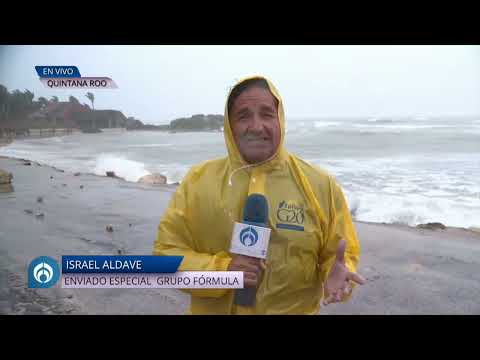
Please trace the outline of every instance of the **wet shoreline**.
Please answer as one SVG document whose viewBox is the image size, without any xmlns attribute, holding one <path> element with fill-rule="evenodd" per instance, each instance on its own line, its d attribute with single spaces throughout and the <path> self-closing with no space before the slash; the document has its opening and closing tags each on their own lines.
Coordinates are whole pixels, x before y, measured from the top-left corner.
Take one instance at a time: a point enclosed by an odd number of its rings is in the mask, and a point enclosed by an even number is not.
<svg viewBox="0 0 480 360">
<path fill-rule="evenodd" d="M 474 232 L 476 233 L 480 233 L 480 228 L 474 227 L 467 228 L 465 227 L 457 227 L 446 225 L 436 222 L 425 224 L 421 224 L 416 226 L 412 226 L 407 224 L 397 223 L 373 222 L 367 221 L 363 221 L 355 220 L 356 223 L 373 224 L 371 225 L 377 224 L 382 225 L 393 226 L 408 227 L 414 229 L 419 229 L 423 228 L 427 229 L 431 228 L 432 230 L 443 229 L 457 229 Z M 67 171 L 51 165 L 46 164 L 42 164 L 37 161 L 29 160 L 31 159 L 20 158 L 8 156 L 4 156 L 0 155 L 0 159 L 7 159 L 17 161 L 22 161 L 28 163 L 34 164 L 38 166 L 43 166 L 48 167 L 56 171 L 64 173 Z M 82 175 L 93 176 L 101 178 L 109 177 L 107 174 L 103 175 L 99 175 L 92 172 L 71 172 L 77 176 Z M 170 189 L 175 189 L 178 183 L 166 183 L 160 186 Z M 129 184 L 140 184 L 137 182 L 129 181 L 119 177 L 113 177 L 119 180 Z M 1 144 L 0 142 L 0 146 L 7 145 L 9 144 Z M 354 218 L 353 214 L 351 218 Z"/>
<path fill-rule="evenodd" d="M 12 184 L 13 192 L 0 193 L 0 261 L 2 265 L 0 272 L 0 314 L 180 314 L 185 313 L 189 302 L 188 297 L 179 291 L 167 289 L 61 289 L 58 284 L 52 289 L 28 289 L 26 272 L 29 262 L 38 256 L 44 255 L 59 259 L 64 255 L 93 254 L 97 255 L 140 254 L 150 255 L 156 235 L 156 228 L 172 192 L 172 186 L 153 186 L 126 182 L 119 179 L 83 174 L 77 175 L 32 162 L 26 166 L 24 160 L 0 158 L 0 168 L 13 174 Z M 113 232 L 106 231 L 106 225 L 113 226 Z"/>
</svg>

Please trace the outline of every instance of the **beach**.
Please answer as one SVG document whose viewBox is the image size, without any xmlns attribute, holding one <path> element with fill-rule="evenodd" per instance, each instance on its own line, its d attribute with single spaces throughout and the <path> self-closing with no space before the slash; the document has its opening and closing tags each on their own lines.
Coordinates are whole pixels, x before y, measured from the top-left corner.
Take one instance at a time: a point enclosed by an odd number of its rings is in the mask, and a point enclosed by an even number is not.
<svg viewBox="0 0 480 360">
<path fill-rule="evenodd" d="M 27 271 L 28 263 L 37 256 L 46 255 L 60 259 L 61 255 L 112 255 L 123 254 L 150 255 L 158 224 L 176 185 L 152 186 L 84 173 L 77 174 L 34 162 L 27 166 L 24 160 L 0 157 L 0 169 L 13 173 L 12 192 L 0 192 L 0 314 L 185 314 L 189 306 L 189 296 L 177 289 L 62 289 L 59 284 L 50 289 L 27 289 Z M 362 250 L 358 272 L 367 278 L 367 283 L 355 290 L 353 298 L 349 302 L 322 307 L 320 314 L 480 314 L 480 233 L 467 229 L 448 227 L 444 230 L 427 230 L 404 225 L 355 222 Z M 106 232 L 106 225 L 112 225 L 113 232 Z"/>
</svg>

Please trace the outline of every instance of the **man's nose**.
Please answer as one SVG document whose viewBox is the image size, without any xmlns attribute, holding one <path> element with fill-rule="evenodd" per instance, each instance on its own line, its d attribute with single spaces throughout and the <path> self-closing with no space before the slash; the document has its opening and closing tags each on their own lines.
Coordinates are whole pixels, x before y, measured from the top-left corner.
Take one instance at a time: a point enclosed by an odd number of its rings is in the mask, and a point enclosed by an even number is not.
<svg viewBox="0 0 480 360">
<path fill-rule="evenodd" d="M 255 116 L 253 116 L 250 124 L 249 129 L 251 132 L 263 132 L 263 126 L 262 122 L 260 118 L 261 117 L 256 114 L 253 115 Z"/>
</svg>

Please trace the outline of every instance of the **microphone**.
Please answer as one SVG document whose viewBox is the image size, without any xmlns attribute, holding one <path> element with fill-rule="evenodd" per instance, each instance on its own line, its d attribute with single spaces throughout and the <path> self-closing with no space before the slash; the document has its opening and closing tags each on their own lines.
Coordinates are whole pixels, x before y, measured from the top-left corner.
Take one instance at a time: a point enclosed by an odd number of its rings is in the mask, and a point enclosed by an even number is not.
<svg viewBox="0 0 480 360">
<path fill-rule="evenodd" d="M 232 253 L 239 254 L 261 259 L 265 259 L 267 255 L 268 246 L 271 230 L 268 226 L 268 202 L 264 195 L 260 194 L 251 194 L 247 198 L 243 213 L 243 223 L 235 222 L 232 238 L 230 252 Z M 238 289 L 235 291 L 234 302 L 237 305 L 246 306 L 250 307 L 255 305 L 256 292 L 257 288 L 248 287 L 243 289 Z"/>
</svg>

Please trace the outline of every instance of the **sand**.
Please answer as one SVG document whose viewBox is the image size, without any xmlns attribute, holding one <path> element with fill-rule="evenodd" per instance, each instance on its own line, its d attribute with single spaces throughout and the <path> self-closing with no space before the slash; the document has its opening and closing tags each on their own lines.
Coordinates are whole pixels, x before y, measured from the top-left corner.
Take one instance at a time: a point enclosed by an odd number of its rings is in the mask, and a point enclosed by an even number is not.
<svg viewBox="0 0 480 360">
<path fill-rule="evenodd" d="M 181 291 L 172 289 L 61 289 L 58 284 L 52 289 L 28 289 L 26 272 L 29 262 L 38 255 L 58 256 L 70 254 L 150 254 L 159 220 L 175 187 L 171 185 L 157 186 L 130 183 L 117 179 L 84 174 L 78 176 L 32 162 L 29 167 L 21 160 L 0 158 L 0 168 L 13 173 L 13 192 L 0 194 L 0 314 L 185 314 L 189 305 L 189 296 Z M 480 234 L 469 230 L 450 228 L 443 230 L 423 230 L 400 225 L 375 224 L 355 222 L 362 247 L 361 262 L 358 271 L 368 279 L 367 284 L 357 288 L 350 302 L 330 305 L 321 309 L 322 314 L 480 314 Z M 109 223 L 115 228 L 112 234 L 104 230 Z M 37 202 L 39 195 L 44 199 L 41 203 Z M 36 213 L 43 213 L 44 217 L 36 217 Z"/>
</svg>

